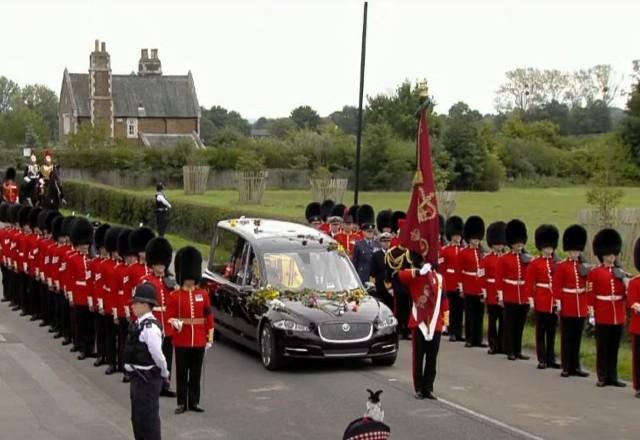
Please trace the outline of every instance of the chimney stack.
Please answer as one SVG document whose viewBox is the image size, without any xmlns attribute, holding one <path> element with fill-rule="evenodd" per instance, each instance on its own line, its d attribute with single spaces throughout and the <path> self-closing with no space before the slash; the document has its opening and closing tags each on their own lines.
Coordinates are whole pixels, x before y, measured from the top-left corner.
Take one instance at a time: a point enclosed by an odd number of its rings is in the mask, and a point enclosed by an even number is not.
<svg viewBox="0 0 640 440">
<path fill-rule="evenodd" d="M 112 87 L 112 76 L 110 64 L 110 56 L 106 50 L 106 42 L 100 44 L 99 40 L 95 40 L 95 50 L 90 55 L 89 84 L 91 124 L 101 123 L 105 124 L 109 129 L 112 138 L 113 136 L 113 110 Z"/>
<path fill-rule="evenodd" d="M 149 57 L 149 49 L 141 49 L 141 57 L 139 61 L 139 65 L 138 76 L 158 76 L 162 75 L 162 71 L 161 62 L 158 57 L 158 49 L 151 49 L 151 57 Z"/>
<path fill-rule="evenodd" d="M 151 49 L 151 58 L 153 59 L 157 59 L 158 57 L 158 49 Z"/>
<path fill-rule="evenodd" d="M 145 60 L 149 58 L 148 55 L 148 49 L 141 49 L 141 59 L 145 59 Z"/>
<path fill-rule="evenodd" d="M 101 44 L 101 52 L 105 53 L 106 51 L 106 44 L 107 43 L 103 42 Z"/>
</svg>

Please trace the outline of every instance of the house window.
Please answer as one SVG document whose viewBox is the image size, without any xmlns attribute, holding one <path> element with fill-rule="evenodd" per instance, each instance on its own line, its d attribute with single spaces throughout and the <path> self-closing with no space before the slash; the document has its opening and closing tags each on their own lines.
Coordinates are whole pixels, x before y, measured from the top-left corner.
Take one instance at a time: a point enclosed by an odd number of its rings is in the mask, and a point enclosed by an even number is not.
<svg viewBox="0 0 640 440">
<path fill-rule="evenodd" d="M 137 138 L 138 136 L 138 123 L 137 119 L 133 118 L 129 118 L 128 120 L 127 118 L 127 137 L 130 138 Z"/>
<path fill-rule="evenodd" d="M 64 135 L 65 135 L 69 134 L 70 130 L 70 120 L 69 115 L 65 113 L 64 115 L 63 113 L 63 131 Z"/>
</svg>

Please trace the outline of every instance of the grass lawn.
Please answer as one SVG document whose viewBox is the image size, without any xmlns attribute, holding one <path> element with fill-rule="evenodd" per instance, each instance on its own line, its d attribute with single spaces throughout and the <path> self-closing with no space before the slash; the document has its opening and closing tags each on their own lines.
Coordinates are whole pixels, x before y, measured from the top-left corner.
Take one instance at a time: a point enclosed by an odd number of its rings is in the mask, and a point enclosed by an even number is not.
<svg viewBox="0 0 640 440">
<path fill-rule="evenodd" d="M 521 218 L 532 228 L 543 223 L 554 223 L 560 230 L 577 221 L 578 210 L 587 207 L 585 192 L 587 188 L 583 186 L 557 188 L 504 188 L 497 192 L 460 192 L 455 213 L 464 217 L 475 214 L 482 216 L 487 224 L 498 219 L 507 221 L 515 217 Z M 237 209 L 245 208 L 250 211 L 273 215 L 289 217 L 300 220 L 304 220 L 304 210 L 311 197 L 309 191 L 293 191 L 275 190 L 266 192 L 263 205 L 239 205 L 237 190 L 209 191 L 202 195 L 185 195 L 182 190 L 169 190 L 167 195 L 170 200 L 181 200 L 209 204 Z M 361 192 L 359 202 L 371 204 L 377 211 L 382 209 L 407 210 L 410 194 L 406 192 Z M 640 207 L 640 188 L 624 188 L 624 194 L 620 207 Z M 345 197 L 345 204 L 349 205 L 353 199 L 353 192 L 348 192 Z M 135 189 L 137 193 L 146 192 L 151 197 L 155 192 L 151 189 Z"/>
</svg>

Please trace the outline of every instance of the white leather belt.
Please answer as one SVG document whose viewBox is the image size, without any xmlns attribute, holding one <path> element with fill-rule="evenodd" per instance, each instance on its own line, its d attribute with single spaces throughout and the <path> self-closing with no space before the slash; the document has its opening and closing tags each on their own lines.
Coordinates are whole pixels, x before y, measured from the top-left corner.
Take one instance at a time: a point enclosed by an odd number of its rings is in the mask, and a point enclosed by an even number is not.
<svg viewBox="0 0 640 440">
<path fill-rule="evenodd" d="M 495 278 L 487 278 L 484 280 L 488 283 L 492 284 L 496 282 Z"/>
<path fill-rule="evenodd" d="M 469 276 L 481 276 L 478 272 L 462 271 L 462 274 Z"/>
<path fill-rule="evenodd" d="M 536 283 L 536 287 L 544 288 L 549 289 L 552 287 L 550 283 Z"/>
<path fill-rule="evenodd" d="M 575 294 L 579 294 L 584 293 L 586 289 L 584 288 L 564 288 L 561 290 L 565 293 Z"/>
<path fill-rule="evenodd" d="M 455 269 L 453 269 L 447 268 L 446 271 L 448 273 L 455 273 Z"/>
<path fill-rule="evenodd" d="M 525 284 L 525 282 L 526 281 L 522 280 L 504 279 L 503 281 L 508 284 L 516 286 L 520 286 Z"/>
<path fill-rule="evenodd" d="M 153 307 L 152 311 L 157 312 L 164 312 L 166 311 L 166 307 L 162 306 L 155 306 L 157 307 Z"/>
<path fill-rule="evenodd" d="M 77 281 L 74 283 L 78 286 L 87 286 L 87 282 L 85 281 Z"/>
<path fill-rule="evenodd" d="M 603 301 L 618 301 L 623 299 L 623 296 L 619 295 L 596 295 L 596 299 Z"/>
</svg>

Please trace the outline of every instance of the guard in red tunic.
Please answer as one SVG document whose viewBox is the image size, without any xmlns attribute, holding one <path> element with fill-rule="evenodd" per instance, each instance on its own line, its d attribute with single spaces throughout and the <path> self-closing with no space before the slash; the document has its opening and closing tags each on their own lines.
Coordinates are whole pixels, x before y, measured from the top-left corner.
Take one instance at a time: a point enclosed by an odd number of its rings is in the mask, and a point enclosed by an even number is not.
<svg viewBox="0 0 640 440">
<path fill-rule="evenodd" d="M 438 270 L 443 276 L 450 309 L 450 324 L 448 329 L 450 341 L 463 341 L 465 340 L 462 334 L 464 315 L 464 302 L 461 295 L 460 286 L 461 282 L 460 277 L 459 256 L 461 249 L 462 236 L 464 224 L 462 218 L 455 216 L 451 216 L 447 221 L 445 227 L 445 235 L 448 243 L 440 249 L 438 264 Z"/>
<path fill-rule="evenodd" d="M 125 294 L 126 300 L 130 303 L 131 299 L 137 286 L 142 278 L 150 274 L 150 270 L 146 262 L 145 249 L 150 240 L 155 237 L 155 233 L 148 227 L 139 227 L 132 231 L 130 238 L 130 247 L 135 260 L 128 267 L 127 278 L 128 282 L 125 286 Z"/>
<path fill-rule="evenodd" d="M 358 206 L 354 206 L 345 211 L 344 219 L 341 232 L 336 235 L 335 239 L 340 243 L 349 256 L 353 255 L 353 250 L 354 252 L 356 242 L 362 238 L 362 234 L 356 231 L 355 216 Z"/>
<path fill-rule="evenodd" d="M 16 172 L 15 168 L 11 167 L 7 169 L 5 174 L 4 179 L 2 186 L 2 197 L 5 202 L 10 203 L 19 203 L 19 189 L 15 181 L 16 176 Z"/>
<path fill-rule="evenodd" d="M 173 344 L 172 340 L 173 332 L 173 327 L 168 321 L 167 306 L 170 294 L 176 286 L 175 278 L 168 276 L 168 271 L 173 255 L 173 250 L 169 241 L 162 237 L 155 237 L 147 244 L 145 252 L 147 265 L 150 269 L 151 273 L 143 277 L 140 282 L 142 283 L 147 282 L 153 285 L 156 290 L 157 300 L 157 305 L 153 307 L 153 313 L 155 317 L 161 324 L 163 336 L 162 347 L 162 351 L 167 361 L 169 373 L 171 373 L 173 358 Z M 170 380 L 165 382 L 161 395 L 167 397 L 176 397 L 176 393 L 169 388 Z"/>
<path fill-rule="evenodd" d="M 75 216 L 64 217 L 62 224 L 62 237 L 65 243 L 63 252 L 61 254 L 58 269 L 58 276 L 60 288 L 64 298 L 63 313 L 63 331 L 65 338 L 61 345 L 66 345 L 73 344 L 69 352 L 75 352 L 79 351 L 77 335 L 77 331 L 76 311 L 71 292 L 69 264 L 70 259 L 76 252 L 71 243 L 70 237 L 72 225 L 76 218 Z"/>
<path fill-rule="evenodd" d="M 320 203 L 316 202 L 312 202 L 307 205 L 305 212 L 305 217 L 309 225 L 314 228 L 320 230 L 322 223 L 322 209 Z"/>
<path fill-rule="evenodd" d="M 618 380 L 618 373 L 617 369 L 619 345 L 626 320 L 626 311 L 625 272 L 616 266 L 616 260 L 621 251 L 622 241 L 618 232 L 612 229 L 603 229 L 596 234 L 593 241 L 593 252 L 601 263 L 589 273 L 587 280 L 587 287 L 588 303 L 595 316 L 595 325 L 597 360 L 598 387 L 610 386 L 625 387 L 625 383 Z"/>
<path fill-rule="evenodd" d="M 137 255 L 131 248 L 131 243 L 130 236 L 133 230 L 129 229 L 122 229 L 119 234 L 117 246 L 119 255 L 121 259 L 115 267 L 116 277 L 117 308 L 118 332 L 118 371 L 123 372 L 123 382 L 128 383 L 130 380 L 128 373 L 124 370 L 124 347 L 128 332 L 128 325 L 132 318 L 130 307 L 131 296 L 128 292 L 129 280 L 128 276 L 129 270 L 129 266 L 137 262 Z"/>
<path fill-rule="evenodd" d="M 526 269 L 532 257 L 523 250 L 528 239 L 526 225 L 518 219 L 514 219 L 507 223 L 505 231 L 506 241 L 512 251 L 500 257 L 499 261 L 497 278 L 498 290 L 498 297 L 504 301 L 504 348 L 509 360 L 523 359 L 528 361 L 528 356 L 522 354 L 522 337 L 530 304 L 530 298 L 527 294 L 525 287 L 525 279 Z"/>
<path fill-rule="evenodd" d="M 40 325 L 41 327 L 48 326 L 52 326 L 54 306 L 53 300 L 54 298 L 48 285 L 49 269 L 51 254 L 56 244 L 52 236 L 52 225 L 54 218 L 60 214 L 54 211 L 43 210 L 40 214 L 38 221 L 39 227 L 42 232 L 42 237 L 40 241 L 39 248 L 37 265 L 38 269 L 37 277 L 40 285 L 40 299 L 42 323 Z M 51 333 L 54 330 L 49 329 Z"/>
<path fill-rule="evenodd" d="M 52 328 L 54 331 L 54 339 L 62 338 L 64 334 L 63 317 L 64 297 L 60 289 L 59 272 L 60 261 L 62 253 L 66 251 L 66 246 L 63 235 L 63 222 L 64 218 L 61 214 L 52 221 L 52 238 L 56 244 L 50 249 L 50 259 L 47 276 L 47 283 L 53 298 L 54 306 Z"/>
<path fill-rule="evenodd" d="M 342 232 L 342 226 L 344 214 L 346 208 L 344 204 L 338 204 L 334 206 L 330 216 L 328 218 L 328 226 L 329 224 L 327 235 L 337 240 L 338 235 Z"/>
<path fill-rule="evenodd" d="M 8 249 L 8 233 L 10 230 L 10 225 L 8 222 L 8 214 L 9 204 L 3 201 L 0 205 L 0 265 L 2 273 L 2 278 L 3 296 L 0 302 L 9 302 L 10 300 L 8 276 L 7 273 L 8 272 L 7 268 L 6 257 Z"/>
<path fill-rule="evenodd" d="M 21 231 L 16 240 L 17 246 L 17 270 L 19 282 L 19 303 L 21 311 L 20 316 L 26 316 L 28 313 L 28 294 L 30 281 L 28 271 L 28 257 L 31 249 L 30 242 L 31 229 L 29 223 L 29 216 L 31 208 L 27 206 L 21 206 L 18 215 L 18 221 Z"/>
<path fill-rule="evenodd" d="M 101 224 L 95 229 L 94 240 L 97 256 L 90 261 L 90 268 L 93 278 L 92 277 L 93 288 L 89 293 L 88 302 L 94 325 L 95 331 L 96 360 L 93 365 L 96 367 L 106 364 L 106 353 L 105 349 L 106 335 L 105 309 L 104 306 L 104 283 L 102 266 L 110 258 L 105 245 L 105 238 L 106 234 L 111 227 L 107 224 Z"/>
<path fill-rule="evenodd" d="M 104 374 L 110 375 L 114 373 L 118 370 L 119 359 L 118 342 L 119 331 L 118 302 L 118 291 L 121 281 L 118 271 L 116 267 L 122 264 L 121 259 L 118 253 L 118 240 L 123 228 L 119 227 L 111 227 L 105 235 L 105 248 L 110 257 L 101 265 L 103 296 L 103 303 L 105 326 L 105 361 L 108 366 Z"/>
<path fill-rule="evenodd" d="M 405 339 L 410 339 L 410 332 L 409 323 L 411 307 L 411 296 L 406 285 L 399 280 L 399 271 L 412 267 L 412 257 L 408 249 L 398 243 L 387 251 L 385 255 L 386 275 L 386 284 L 391 287 L 390 292 L 393 296 L 394 314 L 398 321 L 397 329 L 400 336 Z M 401 218 L 398 221 L 400 228 L 403 227 L 405 220 Z"/>
<path fill-rule="evenodd" d="M 629 282 L 628 289 L 628 297 L 627 302 L 631 315 L 631 321 L 628 329 L 632 339 L 632 369 L 633 387 L 636 398 L 640 398 L 640 276 L 636 276 Z M 634 251 L 634 263 L 636 270 L 640 271 L 640 238 L 635 242 Z"/>
<path fill-rule="evenodd" d="M 400 281 L 409 288 L 413 301 L 412 311 L 409 325 L 412 330 L 413 362 L 413 378 L 415 395 L 416 399 L 438 399 L 433 393 L 433 389 L 436 373 L 437 359 L 442 331 L 448 319 L 448 303 L 443 284 L 443 277 L 430 267 L 430 263 L 425 263 L 420 269 L 414 268 L 402 270 L 399 274 Z M 415 261 L 420 260 L 419 256 L 411 255 Z"/>
<path fill-rule="evenodd" d="M 589 270 L 588 266 L 582 261 L 581 256 L 587 241 L 587 232 L 581 225 L 571 225 L 563 232 L 563 249 L 568 255 L 565 260 L 557 264 L 553 279 L 554 298 L 560 299 L 561 341 L 561 351 L 562 377 L 576 376 L 581 377 L 588 377 L 589 373 L 582 370 L 580 364 L 580 350 L 585 321 L 588 315 L 588 308 L 586 290 L 586 281 Z"/>
<path fill-rule="evenodd" d="M 332 213 L 335 203 L 331 200 L 324 200 L 321 206 L 321 217 L 322 223 L 319 228 L 321 232 L 323 232 L 329 236 L 330 230 L 329 216 L 331 218 Z"/>
<path fill-rule="evenodd" d="M 39 215 L 42 210 L 40 207 L 32 207 L 29 212 L 28 224 L 30 232 L 26 237 L 25 243 L 27 247 L 25 254 L 25 273 L 27 277 L 26 304 L 26 313 L 31 316 L 29 321 L 35 321 L 39 319 L 40 310 L 39 309 L 39 287 L 36 279 L 37 269 L 37 261 L 39 249 L 40 231 L 37 224 L 37 220 Z"/>
<path fill-rule="evenodd" d="M 89 303 L 88 299 L 93 289 L 93 275 L 90 269 L 89 249 L 93 242 L 93 226 L 90 221 L 82 217 L 78 217 L 73 222 L 70 236 L 71 242 L 76 252 L 70 258 L 68 262 L 69 282 L 68 294 L 71 302 L 75 306 L 76 328 L 76 342 L 79 353 L 77 360 L 83 360 L 94 356 L 94 347 L 95 335 L 93 323 L 93 317 L 89 309 Z"/>
<path fill-rule="evenodd" d="M 178 406 L 174 413 L 181 414 L 188 410 L 198 412 L 205 411 L 199 406 L 200 396 L 200 380 L 205 351 L 211 347 L 213 342 L 214 321 L 207 290 L 197 287 L 201 279 L 202 265 L 202 257 L 199 251 L 190 245 L 179 250 L 176 255 L 174 264 L 179 288 L 171 293 L 167 307 L 168 320 L 174 328 L 173 342 L 175 347 L 176 362 L 177 396 Z"/>
<path fill-rule="evenodd" d="M 553 287 L 553 276 L 556 264 L 554 254 L 558 244 L 559 234 L 556 226 L 544 224 L 538 227 L 535 232 L 535 245 L 541 255 L 533 259 L 527 268 L 525 279 L 525 287 L 527 296 L 533 299 L 536 319 L 536 350 L 538 362 L 538 369 L 552 368 L 559 369 L 561 365 L 556 362 L 555 351 L 555 339 L 557 324 L 557 313 L 560 306 L 560 299 L 555 297 Z"/>
<path fill-rule="evenodd" d="M 391 225 L 393 237 L 391 241 L 391 247 L 397 246 L 400 244 L 399 239 L 401 224 L 404 224 L 406 217 L 406 213 L 403 211 L 393 211 L 391 218 Z"/>
<path fill-rule="evenodd" d="M 496 282 L 499 262 L 504 250 L 506 243 L 506 238 L 505 233 L 506 223 L 500 221 L 490 224 L 487 230 L 486 240 L 490 250 L 483 260 L 485 272 L 485 278 L 486 304 L 488 316 L 488 333 L 487 331 L 489 349 L 487 353 L 491 355 L 503 353 L 503 303 L 498 297 L 497 284 Z"/>
<path fill-rule="evenodd" d="M 460 251 L 458 258 L 460 286 L 460 290 L 463 294 L 465 310 L 465 329 L 466 347 L 487 347 L 483 342 L 484 302 L 486 296 L 485 277 L 483 259 L 483 255 L 480 248 L 480 244 L 485 235 L 485 225 L 483 219 L 477 216 L 469 216 L 464 225 L 464 236 L 468 246 Z"/>
</svg>

